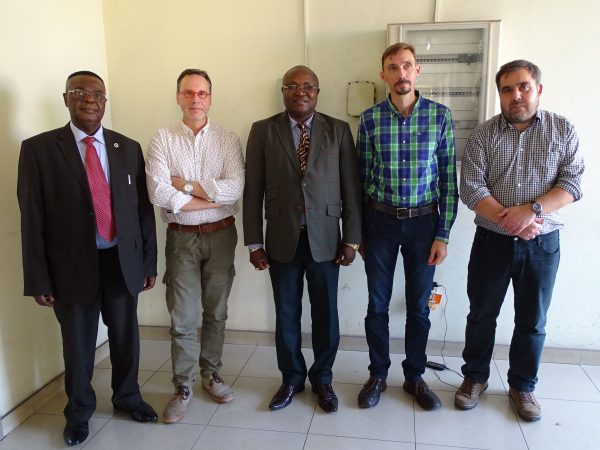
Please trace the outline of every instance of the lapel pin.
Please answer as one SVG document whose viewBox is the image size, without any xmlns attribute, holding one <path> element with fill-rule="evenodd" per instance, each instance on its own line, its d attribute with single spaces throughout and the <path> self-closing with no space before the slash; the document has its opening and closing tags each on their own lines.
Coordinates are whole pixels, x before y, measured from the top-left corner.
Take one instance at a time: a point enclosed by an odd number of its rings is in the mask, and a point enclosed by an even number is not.
<svg viewBox="0 0 600 450">
<path fill-rule="evenodd" d="M 115 143 L 113 144 L 115 148 L 119 148 L 119 144 L 117 143 Z"/>
</svg>

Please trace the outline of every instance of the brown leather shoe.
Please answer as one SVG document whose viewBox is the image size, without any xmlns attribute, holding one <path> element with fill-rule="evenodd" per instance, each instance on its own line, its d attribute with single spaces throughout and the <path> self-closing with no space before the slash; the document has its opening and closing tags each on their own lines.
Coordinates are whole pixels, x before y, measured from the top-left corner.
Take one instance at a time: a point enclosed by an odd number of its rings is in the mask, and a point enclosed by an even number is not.
<svg viewBox="0 0 600 450">
<path fill-rule="evenodd" d="M 282 383 L 278 390 L 273 397 L 269 405 L 269 409 L 276 410 L 284 408 L 290 404 L 294 395 L 304 390 L 304 385 L 291 385 Z"/>
<path fill-rule="evenodd" d="M 432 391 L 430 389 L 426 382 L 422 378 L 414 382 L 409 382 L 405 381 L 402 388 L 408 393 L 413 395 L 417 403 L 425 410 L 435 410 L 441 408 L 441 402 L 438 396 Z"/>
<path fill-rule="evenodd" d="M 320 384 L 318 385 L 313 385 L 312 390 L 314 392 L 318 395 L 318 401 L 319 405 L 323 410 L 324 412 L 329 413 L 337 411 L 338 407 L 338 399 L 331 385 L 332 384 Z"/>
<path fill-rule="evenodd" d="M 379 403 L 380 397 L 380 393 L 386 390 L 387 385 L 385 380 L 375 377 L 371 376 L 365 383 L 358 396 L 358 403 L 359 407 L 364 408 L 371 408 L 375 406 Z"/>
<path fill-rule="evenodd" d="M 488 383 L 480 383 L 473 378 L 473 377 L 466 375 L 461 385 L 455 394 L 454 404 L 457 409 L 464 410 L 469 410 L 477 406 L 479 395 L 485 391 L 488 387 Z"/>
<path fill-rule="evenodd" d="M 513 402 L 520 417 L 524 420 L 530 422 L 539 420 L 541 417 L 541 408 L 534 395 L 533 392 L 522 392 L 510 387 L 509 390 L 509 395 Z"/>
</svg>

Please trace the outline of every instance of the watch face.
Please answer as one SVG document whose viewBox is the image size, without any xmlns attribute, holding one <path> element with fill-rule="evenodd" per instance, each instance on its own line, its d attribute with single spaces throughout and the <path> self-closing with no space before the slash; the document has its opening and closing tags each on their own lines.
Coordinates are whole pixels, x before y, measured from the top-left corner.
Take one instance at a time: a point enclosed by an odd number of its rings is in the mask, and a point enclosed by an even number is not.
<svg viewBox="0 0 600 450">
<path fill-rule="evenodd" d="M 191 184 L 185 184 L 184 187 L 184 191 L 187 193 L 191 193 L 193 190 L 193 185 Z"/>
<path fill-rule="evenodd" d="M 536 202 L 535 201 L 532 205 L 532 208 L 537 215 L 541 214 L 542 210 L 542 205 Z"/>
</svg>

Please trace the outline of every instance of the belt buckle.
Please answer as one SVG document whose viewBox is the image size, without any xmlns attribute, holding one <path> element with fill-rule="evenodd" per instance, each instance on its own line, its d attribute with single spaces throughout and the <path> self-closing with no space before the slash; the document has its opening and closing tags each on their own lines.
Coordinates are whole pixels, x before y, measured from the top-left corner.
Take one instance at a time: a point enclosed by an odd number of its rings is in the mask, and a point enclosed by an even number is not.
<svg viewBox="0 0 600 450">
<path fill-rule="evenodd" d="M 410 218 L 410 208 L 396 208 L 396 217 L 399 221 L 400 220 L 407 218 L 402 216 L 404 214 L 408 214 L 408 218 Z"/>
</svg>

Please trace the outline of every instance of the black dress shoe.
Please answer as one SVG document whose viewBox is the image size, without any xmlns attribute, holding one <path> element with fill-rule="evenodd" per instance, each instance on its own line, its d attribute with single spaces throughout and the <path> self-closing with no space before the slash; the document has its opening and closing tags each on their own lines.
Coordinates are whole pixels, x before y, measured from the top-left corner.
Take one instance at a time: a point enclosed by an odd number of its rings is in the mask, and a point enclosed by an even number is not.
<svg viewBox="0 0 600 450">
<path fill-rule="evenodd" d="M 424 410 L 435 410 L 441 408 L 441 402 L 438 396 L 432 391 L 424 380 L 420 379 L 414 382 L 405 382 L 403 385 L 403 389 L 410 394 L 414 395 L 416 401 Z"/>
<path fill-rule="evenodd" d="M 282 409 L 290 404 L 294 395 L 304 390 L 304 385 L 291 385 L 282 383 L 280 387 L 273 397 L 269 405 L 269 409 L 274 410 Z"/>
<path fill-rule="evenodd" d="M 370 377 L 360 392 L 358 396 L 358 403 L 359 407 L 364 408 L 371 408 L 375 406 L 379 403 L 380 397 L 380 393 L 384 391 L 387 386 L 386 381 L 380 378 L 374 377 Z"/>
<path fill-rule="evenodd" d="M 63 437 L 65 442 L 68 446 L 72 446 L 77 445 L 85 441 L 89 435 L 89 431 L 88 422 L 70 422 L 66 424 L 63 433 Z"/>
<path fill-rule="evenodd" d="M 143 401 L 136 408 L 130 411 L 131 418 L 137 422 L 152 422 L 157 421 L 158 417 L 156 412 L 150 405 Z"/>
<path fill-rule="evenodd" d="M 332 384 L 321 384 L 317 385 L 313 385 L 312 389 L 318 396 L 318 402 L 320 407 L 327 413 L 335 412 L 338 408 L 338 399 L 331 385 Z"/>
</svg>

